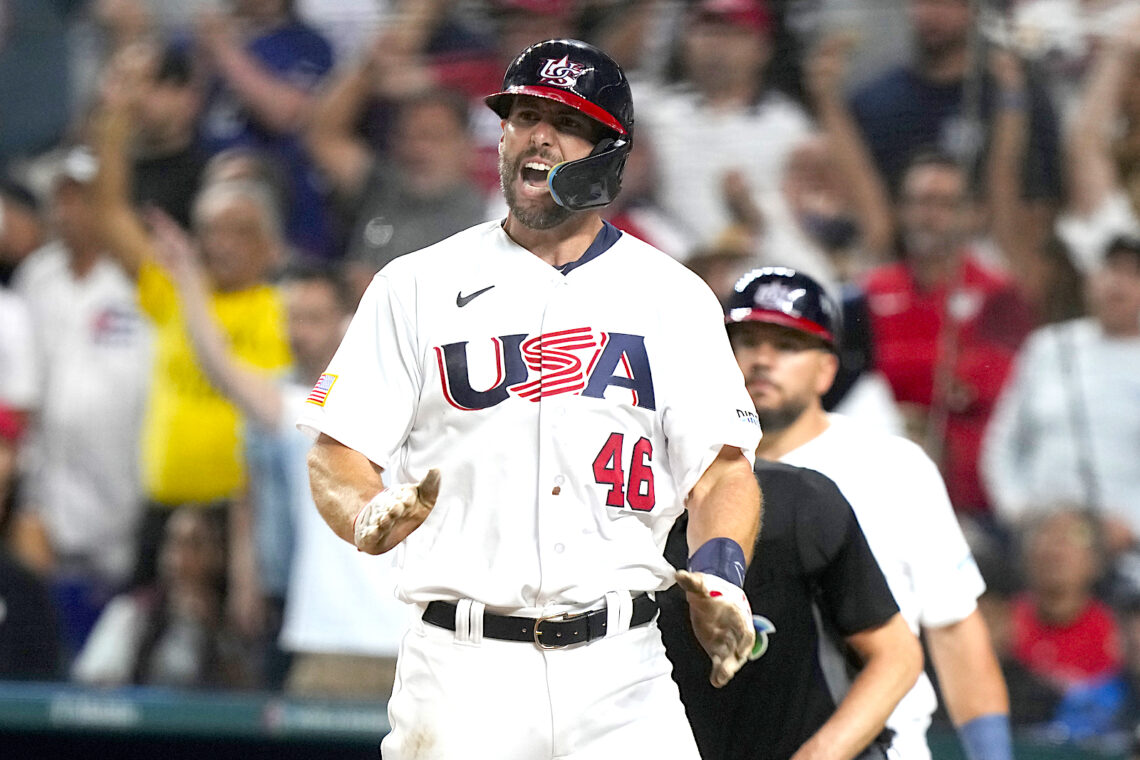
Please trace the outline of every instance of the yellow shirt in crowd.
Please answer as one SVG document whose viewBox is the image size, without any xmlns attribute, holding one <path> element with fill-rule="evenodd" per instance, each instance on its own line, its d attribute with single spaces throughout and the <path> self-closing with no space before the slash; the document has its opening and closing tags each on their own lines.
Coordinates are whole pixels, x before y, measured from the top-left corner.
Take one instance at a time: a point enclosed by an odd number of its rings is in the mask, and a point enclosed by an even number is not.
<svg viewBox="0 0 1140 760">
<path fill-rule="evenodd" d="M 155 353 L 147 410 L 142 433 L 142 463 L 144 492 L 149 500 L 172 505 L 191 501 L 206 502 L 233 497 L 244 482 L 240 412 L 210 384 L 195 358 L 174 284 L 158 266 L 147 261 L 139 270 L 138 287 L 141 307 L 155 324 Z M 290 363 L 284 308 L 276 288 L 262 284 L 238 291 L 211 294 L 211 308 L 235 355 L 247 364 L 270 371 L 282 370 Z"/>
</svg>

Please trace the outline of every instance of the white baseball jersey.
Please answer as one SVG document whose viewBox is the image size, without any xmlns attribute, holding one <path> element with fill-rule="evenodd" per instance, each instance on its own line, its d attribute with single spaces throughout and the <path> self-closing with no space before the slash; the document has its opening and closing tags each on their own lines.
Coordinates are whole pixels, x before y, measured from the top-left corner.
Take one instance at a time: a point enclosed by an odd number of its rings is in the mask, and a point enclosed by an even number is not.
<svg viewBox="0 0 1140 760">
<path fill-rule="evenodd" d="M 419 481 L 432 466 L 442 469 L 441 491 L 433 513 L 401 544 L 399 595 L 408 602 L 471 598 L 497 610 L 535 615 L 595 602 L 613 590 L 658 590 L 672 585 L 673 570 L 662 557 L 664 540 L 688 493 L 723 445 L 738 446 L 751 458 L 761 433 L 724 331 L 722 312 L 714 296 L 696 276 L 658 250 L 608 225 L 581 259 L 559 271 L 512 241 L 497 222 L 488 222 L 388 264 L 371 283 L 335 357 L 311 396 L 299 424 L 340 441 L 384 468 L 386 483 Z"/>
<path fill-rule="evenodd" d="M 933 462 L 916 444 L 900 436 L 890 435 L 837 414 L 829 414 L 829 427 L 819 436 L 782 457 L 780 461 L 816 470 L 832 479 L 851 504 L 904 618 L 917 635 L 921 627 L 938 627 L 958 622 L 972 613 L 985 586 L 953 512 L 942 478 Z M 930 757 L 924 736 L 937 703 L 932 685 L 924 672 L 898 705 L 886 724 L 896 732 L 895 744 L 903 758 Z"/>
</svg>

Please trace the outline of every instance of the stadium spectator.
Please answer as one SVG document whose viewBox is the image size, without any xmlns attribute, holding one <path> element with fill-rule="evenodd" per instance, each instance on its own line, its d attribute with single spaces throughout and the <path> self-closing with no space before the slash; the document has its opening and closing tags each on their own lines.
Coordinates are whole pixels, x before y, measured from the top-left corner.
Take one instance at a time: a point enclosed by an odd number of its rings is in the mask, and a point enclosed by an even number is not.
<svg viewBox="0 0 1140 760">
<path fill-rule="evenodd" d="M 397 111 L 387 150 L 377 154 L 357 132 L 355 127 L 373 87 L 375 61 L 368 61 L 366 65 L 350 68 L 337 78 L 318 103 L 306 137 L 310 153 L 334 189 L 351 231 L 346 253 L 354 289 L 361 295 L 373 275 L 393 258 L 434 243 L 486 218 L 487 199 L 471 179 L 472 147 L 466 97 L 440 90 L 427 90 L 406 95 L 396 101 Z"/>
<path fill-rule="evenodd" d="M 94 192 L 106 245 L 136 282 L 142 309 L 155 327 L 155 358 L 151 370 L 148 401 L 142 437 L 144 495 L 147 501 L 140 530 L 135 582 L 143 585 L 153 579 L 155 557 L 164 522 L 176 507 L 184 504 L 232 518 L 230 542 L 233 576 L 227 597 L 238 620 L 256 605 L 249 513 L 237 500 L 244 484 L 240 439 L 240 416 L 235 407 L 212 387 L 193 356 L 175 286 L 156 263 L 154 243 L 130 204 L 125 152 L 130 114 L 126 104 L 108 99 L 96 128 L 99 165 Z M 246 180 L 207 184 L 196 197 L 193 213 L 195 240 L 209 275 L 212 308 L 238 354 L 250 365 L 269 373 L 280 371 L 289 363 L 283 308 L 278 292 L 264 281 L 281 260 L 284 244 L 273 195 L 261 185 Z M 246 620 L 242 628 L 254 627 Z"/>
<path fill-rule="evenodd" d="M 1057 498 L 1098 508 L 1110 522 L 1110 545 L 1118 549 L 1133 543 L 1140 534 L 1140 406 L 1136 401 L 1137 380 L 1140 376 L 1140 240 L 1121 239 L 1110 245 L 1099 268 L 1090 276 L 1087 293 L 1091 316 L 1042 327 L 1030 335 L 1017 360 L 1009 380 L 996 405 L 983 442 L 981 471 L 999 517 L 1014 523 Z"/>
<path fill-rule="evenodd" d="M 1015 48 L 1021 56 L 1034 61 L 1044 74 L 1044 82 L 1065 126 L 1070 128 L 1079 113 L 1085 81 L 1095 56 L 1094 52 L 1106 38 L 1111 37 L 1127 26 L 1135 11 L 1135 4 L 1130 0 L 1014 0 L 1009 6 L 1008 25 L 992 22 L 985 31 L 991 36 Z"/>
<path fill-rule="evenodd" d="M 664 80 L 669 63 L 669 49 L 679 22 L 686 9 L 686 4 L 667 0 L 633 0 L 627 2 L 580 3 L 577 22 L 579 38 L 592 42 L 603 49 L 615 51 L 616 59 L 632 82 Z"/>
<path fill-rule="evenodd" d="M 230 13 L 204 11 L 198 18 L 195 34 L 196 47 L 211 79 L 199 132 L 204 149 L 210 154 L 235 146 L 251 147 L 266 152 L 287 169 L 291 205 L 285 219 L 286 238 L 304 255 L 334 257 L 340 254 L 335 245 L 335 233 L 327 213 L 323 192 L 299 135 L 309 117 L 317 88 L 333 67 L 332 48 L 322 36 L 301 21 L 294 10 L 294 0 L 236 0 Z"/>
<path fill-rule="evenodd" d="M 1037 213 L 1046 217 L 1062 196 L 1059 128 L 1046 92 L 1036 81 L 1030 81 L 1024 91 L 1015 95 L 1000 90 L 985 69 L 986 60 L 971 42 L 971 30 L 975 23 L 974 4 L 966 0 L 907 0 L 906 11 L 911 28 L 914 54 L 912 60 L 890 70 L 861 87 L 852 98 L 851 108 L 881 175 L 894 193 L 900 192 L 905 171 L 916 153 L 929 149 L 948 154 L 972 170 L 982 154 L 996 110 L 1007 108 L 1026 109 L 1030 120 L 1029 145 L 1021 174 L 1025 196 L 1037 200 Z"/>
<path fill-rule="evenodd" d="M 113 96 L 128 99 L 133 113 L 131 147 L 132 198 L 137 207 L 154 206 L 164 210 L 185 226 L 190 224 L 193 197 L 197 191 L 206 160 L 196 138 L 197 121 L 201 110 L 200 84 L 194 77 L 191 60 L 186 51 L 174 46 L 139 42 L 124 49 L 111 61 L 104 75 L 104 88 L 116 88 L 122 92 Z"/>
<path fill-rule="evenodd" d="M 48 210 L 54 230 L 53 239 L 27 257 L 16 271 L 13 283 L 28 305 L 36 342 L 36 363 L 40 378 L 40 402 L 29 450 L 24 512 L 42 522 L 52 554 L 51 580 L 69 653 L 75 655 L 105 604 L 129 581 L 135 560 L 135 535 L 141 508 L 138 461 L 139 432 L 146 393 L 146 365 L 150 359 L 151 333 L 140 312 L 133 283 L 114 258 L 106 253 L 90 194 L 97 164 L 86 148 L 74 148 L 60 155 Z"/>
<path fill-rule="evenodd" d="M 986 585 L 986 590 L 978 599 L 978 609 L 989 631 L 995 654 L 998 658 L 1009 695 L 1010 720 L 1014 727 L 1024 730 L 1037 730 L 1052 720 L 1062 694 L 1056 686 L 1029 670 L 1013 654 L 1013 611 L 1016 599 L 1024 589 L 1020 562 L 1014 549 L 1015 538 L 985 532 L 974 523 L 968 522 L 964 524 L 967 541 L 971 546 Z"/>
<path fill-rule="evenodd" d="M 284 219 L 290 204 L 287 178 L 284 173 L 284 167 L 263 151 L 254 148 L 234 147 L 215 154 L 207 161 L 201 177 L 202 186 L 215 183 L 243 181 L 261 186 L 270 194 L 276 212 L 280 219 Z"/>
<path fill-rule="evenodd" d="M 843 87 L 854 42 L 850 35 L 834 34 L 820 41 L 811 53 L 805 68 L 806 89 L 822 133 L 821 143 L 814 152 L 825 152 L 829 179 L 826 209 L 832 212 L 831 235 L 814 237 L 831 238 L 832 245 L 823 245 L 830 252 L 843 281 L 856 279 L 868 265 L 886 260 L 894 241 L 894 221 L 889 211 L 889 196 L 868 148 L 843 97 Z M 835 222 L 836 216 L 847 223 L 841 228 Z M 836 232 L 845 228 L 847 233 L 840 237 Z M 809 206 L 800 213 L 814 211 Z M 841 240 L 846 246 L 837 245 Z"/>
<path fill-rule="evenodd" d="M 892 433 L 902 433 L 904 425 L 888 382 L 873 365 L 873 349 L 866 294 L 860 280 L 874 263 L 883 261 L 893 240 L 894 226 L 887 194 L 843 99 L 842 88 L 851 41 L 848 37 L 836 34 L 821 41 L 806 62 L 806 89 L 822 132 L 800 143 L 789 159 L 783 191 L 786 206 L 795 222 L 791 228 L 804 246 L 826 256 L 827 277 L 820 280 L 835 293 L 843 313 L 844 335 L 838 349 L 839 369 L 832 387 L 823 398 L 824 408 L 858 418 Z M 819 264 L 808 268 L 808 274 L 820 271 Z"/>
<path fill-rule="evenodd" d="M 771 195 L 777 193 L 789 151 L 810 131 L 810 120 L 799 104 L 765 84 L 765 71 L 773 52 L 771 41 L 772 17 L 764 0 L 702 0 L 684 20 L 680 41 L 681 79 L 658 93 L 651 87 L 639 97 L 639 129 L 651 140 L 657 157 L 658 199 L 665 211 L 701 246 L 713 245 L 729 229 L 743 220 L 756 239 L 772 221 L 768 218 L 750 219 L 741 210 L 751 202 L 763 212 Z M 760 239 L 751 241 L 752 255 L 759 255 Z"/>
<path fill-rule="evenodd" d="M 103 83 L 103 77 L 109 63 L 130 47 L 148 47 L 173 28 L 154 6 L 163 0 L 84 0 L 82 9 L 69 24 L 68 50 L 71 79 L 71 122 L 72 128 L 86 119 L 89 109 L 97 102 Z"/>
<path fill-rule="evenodd" d="M 467 9 L 439 0 L 406 0 L 384 29 L 377 36 L 371 51 L 371 73 L 376 95 L 380 101 L 394 101 L 429 88 L 443 89 L 463 93 L 471 99 L 470 128 L 475 151 L 469 171 L 485 193 L 496 195 L 498 188 L 498 144 L 501 131 L 499 118 L 485 108 L 482 100 L 486 93 L 499 90 L 503 71 L 520 49 L 547 38 L 572 36 L 574 3 L 569 0 L 486 0 Z M 376 147 L 385 148 L 387 129 L 374 137 Z"/>
<path fill-rule="evenodd" d="M 225 524 L 214 514 L 190 507 L 177 508 L 163 526 L 158 562 L 158 572 L 153 585 L 117 596 L 107 606 L 71 669 L 71 678 L 81 683 L 103 686 L 140 684 L 160 686 L 234 688 L 253 684 L 249 662 L 238 636 L 225 624 Z"/>
<path fill-rule="evenodd" d="M 954 256 L 940 264 L 930 263 L 948 254 L 928 258 L 913 254 L 933 229 L 934 215 L 919 212 L 923 205 L 900 202 L 896 213 L 890 208 L 889 195 L 850 112 L 842 98 L 841 86 L 851 45 L 849 36 L 836 34 L 819 43 L 808 64 L 808 88 L 841 185 L 848 188 L 851 200 L 848 208 L 861 235 L 862 263 L 894 259 L 900 246 L 905 263 L 889 265 L 871 276 L 878 278 L 885 272 L 926 271 L 907 286 L 936 305 L 944 295 L 922 292 L 945 287 L 937 281 L 956 278 Z M 1017 272 L 1018 279 L 1001 285 L 1004 290 L 1016 289 L 1044 310 L 1057 311 L 1056 280 L 1046 258 L 1032 247 L 1043 234 L 1034 224 L 1035 218 L 1021 198 L 1019 175 L 1026 144 L 1027 119 L 1022 109 L 1004 107 L 994 115 L 992 141 L 984 168 L 987 190 L 983 199 L 951 210 L 940 224 L 953 220 L 953 235 L 943 243 L 948 249 L 969 247 L 969 259 L 982 259 Z M 939 458 L 947 434 L 961 435 L 964 420 L 943 421 L 942 401 L 935 403 L 934 427 L 927 430 L 928 414 L 914 404 L 913 389 L 901 387 L 897 355 L 883 367 L 880 347 L 873 345 L 882 338 L 897 340 L 898 336 L 880 336 L 876 308 L 894 313 L 909 308 L 897 301 L 897 293 L 886 299 L 872 299 L 867 281 L 844 291 L 844 315 L 849 339 L 842 348 L 840 375 L 824 402 L 832 406 L 843 393 L 862 395 L 869 383 L 852 384 L 871 367 L 887 375 L 897 400 L 908 404 L 912 435 L 927 444 L 932 454 Z M 1015 98 L 1024 95 L 1026 85 L 1022 66 L 1009 54 L 994 52 L 989 61 L 992 78 L 1002 94 Z M 940 330 L 929 324 L 916 330 L 926 334 L 928 356 L 906 354 L 905 358 L 933 375 Z M 945 469 L 957 504 L 961 499 L 960 472 Z M 920 161 L 944 164 L 947 171 L 960 173 L 948 158 L 931 154 Z M 990 226 L 979 229 L 973 218 L 987 218 Z M 907 322 L 902 315 L 888 326 L 899 327 Z M 954 354 L 958 344 L 948 341 L 946 354 Z M 896 247 L 896 228 L 903 232 L 901 244 Z M 977 457 L 967 446 L 962 456 Z M 996 377 L 1000 378 L 1001 367 L 995 364 Z M 940 392 L 947 392 L 950 386 L 942 384 Z"/>
<path fill-rule="evenodd" d="M 967 245 L 967 182 L 964 170 L 951 158 L 932 154 L 917 157 L 904 175 L 898 214 L 903 260 L 871 270 L 865 281 L 874 349 L 874 365 L 885 374 L 905 415 L 911 437 L 925 443 L 928 453 L 940 464 L 955 510 L 977 515 L 989 513 L 989 505 L 978 476 L 977 463 L 983 431 L 1017 349 L 1032 325 L 1032 314 L 1010 279 L 981 263 Z"/>
<path fill-rule="evenodd" d="M 14 410 L 0 403 L 0 680 L 13 679 L 48 680 L 61 675 L 62 656 L 55 614 L 48 588 L 36 572 L 20 559 L 10 540 L 9 529 L 17 501 L 17 458 L 24 425 L 22 416 Z"/>
<path fill-rule="evenodd" d="M 1023 166 L 1029 149 L 1030 117 L 1020 104 L 1029 94 L 1026 66 L 1011 52 L 995 48 L 987 53 L 987 78 L 999 100 L 990 117 L 990 134 L 985 159 L 978 167 L 980 187 L 971 189 L 972 204 L 966 227 L 976 254 L 992 266 L 1017 272 L 1017 285 L 1041 312 L 1049 310 L 1047 291 L 1052 282 L 1044 242 L 1048 237 L 1049 221 L 1024 198 L 1022 188 Z M 888 185 L 854 116 L 843 97 L 842 88 L 854 42 L 850 34 L 837 33 L 824 38 L 813 51 L 806 68 L 810 99 L 830 146 L 835 171 L 852 197 L 849 207 L 860 235 L 861 264 L 895 260 L 900 249 L 896 237 L 899 224 L 891 207 Z M 951 157 L 970 174 L 962 158 L 941 150 L 924 150 L 919 153 Z"/>
<path fill-rule="evenodd" d="M 161 219 L 155 223 L 162 260 L 182 296 L 187 326 L 196 354 L 211 382 L 240 408 L 248 421 L 245 436 L 261 586 L 268 603 L 268 632 L 275 637 L 280 630 L 279 646 L 292 655 L 284 685 L 292 695 L 385 698 L 392 690 L 396 650 L 412 609 L 394 597 L 394 567 L 390 560 L 380 565 L 330 533 L 311 499 L 306 459 L 312 441 L 292 425 L 310 392 L 338 346 L 356 299 L 334 269 L 296 268 L 286 274 L 283 288 L 295 365 L 289 375 L 274 381 L 246 368 L 227 345 L 210 311 L 201 268 L 186 237 L 177 227 Z M 341 580 L 332 586 L 326 581 L 332 576 Z"/>
<path fill-rule="evenodd" d="M 1094 60 L 1066 146 L 1069 190 L 1069 201 L 1066 213 L 1058 222 L 1058 232 L 1070 249 L 1079 268 L 1088 271 L 1097 267 L 1101 255 L 1110 241 L 1120 235 L 1140 236 L 1140 11 L 1133 10 L 1133 19 L 1105 40 Z"/>
<path fill-rule="evenodd" d="M 862 234 L 853 206 L 852 188 L 845 183 L 846 177 L 837 169 L 831 142 L 825 134 L 812 133 L 793 147 L 789 154 L 781 180 L 778 202 L 772 205 L 788 217 L 788 223 L 775 223 L 773 232 L 784 236 L 773 243 L 772 264 L 791 267 L 808 274 L 833 291 L 840 283 L 852 281 L 868 267 L 861 240 Z"/>
<path fill-rule="evenodd" d="M 1051 721 L 1060 731 L 1055 734 L 1073 742 L 1086 741 L 1118 729 L 1126 697 L 1121 634 L 1111 608 L 1094 597 L 1094 586 L 1104 569 L 1105 546 L 1094 514 L 1084 509 L 1061 507 L 1041 515 L 1024 533 L 1024 556 L 1027 590 L 1015 600 L 1012 615 L 1012 649 L 1015 659 L 1027 670 L 1060 691 L 1061 697 Z"/>
<path fill-rule="evenodd" d="M 299 16 L 325 36 L 332 46 L 337 60 L 350 60 L 364 48 L 374 36 L 376 30 L 384 25 L 388 19 L 403 3 L 399 0 L 296 0 L 295 7 Z"/>
</svg>

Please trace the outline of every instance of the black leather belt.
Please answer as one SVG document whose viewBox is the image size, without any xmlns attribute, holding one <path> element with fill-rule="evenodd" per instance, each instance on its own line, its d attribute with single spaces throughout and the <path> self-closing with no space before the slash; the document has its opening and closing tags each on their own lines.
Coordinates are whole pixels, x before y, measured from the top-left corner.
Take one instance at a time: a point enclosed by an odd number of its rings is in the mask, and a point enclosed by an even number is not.
<svg viewBox="0 0 1140 760">
<path fill-rule="evenodd" d="M 606 635 L 608 614 L 606 608 L 571 615 L 566 613 L 538 618 L 505 616 L 485 612 L 483 616 L 483 637 L 494 639 L 534 643 L 542 649 L 556 649 L 601 638 Z M 448 630 L 455 631 L 456 603 L 438 600 L 429 603 L 423 615 L 423 621 Z M 633 607 L 630 628 L 646 624 L 654 618 L 658 609 L 657 603 L 645 593 L 633 598 Z"/>
</svg>

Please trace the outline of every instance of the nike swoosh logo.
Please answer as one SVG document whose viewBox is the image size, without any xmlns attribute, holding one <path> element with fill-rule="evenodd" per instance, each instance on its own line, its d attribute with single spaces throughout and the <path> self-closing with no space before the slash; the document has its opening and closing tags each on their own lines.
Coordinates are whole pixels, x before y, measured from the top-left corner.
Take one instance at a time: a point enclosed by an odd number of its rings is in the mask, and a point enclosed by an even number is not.
<svg viewBox="0 0 1140 760">
<path fill-rule="evenodd" d="M 491 285 L 466 296 L 462 295 L 461 291 L 457 293 L 456 306 L 461 308 L 465 306 L 477 297 L 485 293 L 494 287 L 496 285 Z"/>
</svg>

